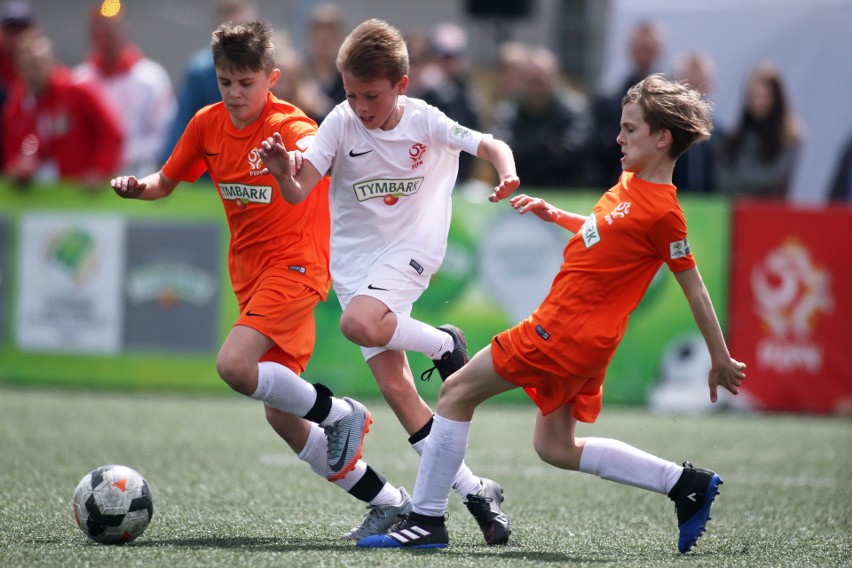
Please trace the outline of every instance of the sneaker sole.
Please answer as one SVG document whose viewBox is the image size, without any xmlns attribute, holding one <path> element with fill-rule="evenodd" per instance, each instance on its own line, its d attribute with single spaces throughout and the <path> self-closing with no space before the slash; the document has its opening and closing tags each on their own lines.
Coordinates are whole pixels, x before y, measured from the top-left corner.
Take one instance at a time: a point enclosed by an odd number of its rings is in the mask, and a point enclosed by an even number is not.
<svg viewBox="0 0 852 568">
<path fill-rule="evenodd" d="M 723 484 L 723 480 L 719 476 L 714 474 L 705 493 L 704 503 L 699 511 L 680 527 L 680 535 L 678 544 L 678 548 L 681 553 L 685 553 L 690 551 L 704 532 L 706 531 L 706 523 L 711 520 L 710 513 L 710 508 L 716 497 L 719 493 L 719 486 Z"/>
<path fill-rule="evenodd" d="M 366 435 L 370 430 L 370 426 L 373 422 L 371 414 L 369 410 L 366 410 L 366 419 L 364 424 L 364 428 L 361 434 L 361 439 L 357 449 L 350 461 L 337 473 L 326 477 L 329 482 L 333 482 L 345 478 L 348 474 L 350 472 L 354 470 L 358 461 L 362 458 L 363 446 Z"/>
<path fill-rule="evenodd" d="M 418 545 L 405 546 L 394 539 L 385 535 L 377 535 L 375 536 L 365 537 L 357 542 L 355 546 L 362 548 L 396 548 L 419 549 L 440 549 L 448 547 L 448 543 L 437 543 Z"/>
</svg>

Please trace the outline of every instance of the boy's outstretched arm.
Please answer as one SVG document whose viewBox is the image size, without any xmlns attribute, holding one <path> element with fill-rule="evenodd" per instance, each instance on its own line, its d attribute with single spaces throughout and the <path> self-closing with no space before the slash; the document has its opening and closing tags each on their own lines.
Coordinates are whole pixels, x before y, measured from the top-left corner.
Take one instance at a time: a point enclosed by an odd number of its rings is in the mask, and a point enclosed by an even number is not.
<svg viewBox="0 0 852 568">
<path fill-rule="evenodd" d="M 731 358 L 710 298 L 697 267 L 674 274 L 683 291 L 689 304 L 695 320 L 708 348 L 711 358 L 711 368 L 708 378 L 711 402 L 715 403 L 718 398 L 718 390 L 719 386 L 736 395 L 745 377 L 745 364 Z"/>
<path fill-rule="evenodd" d="M 541 198 L 534 198 L 521 193 L 510 200 L 510 205 L 521 214 L 528 212 L 532 212 L 542 220 L 555 223 L 567 230 L 574 233 L 579 231 L 586 220 L 586 217 L 573 213 L 565 211 L 555 207 Z"/>
<path fill-rule="evenodd" d="M 119 176 L 111 180 L 110 184 L 116 194 L 120 197 L 128 199 L 156 200 L 169 196 L 179 183 L 179 182 L 166 177 L 161 170 L 157 172 L 138 179 L 134 176 Z"/>
<path fill-rule="evenodd" d="M 510 147 L 503 141 L 487 136 L 481 141 L 477 150 L 477 156 L 491 162 L 497 172 L 499 181 L 493 192 L 488 198 L 490 202 L 497 202 L 509 196 L 521 184 L 516 172 L 515 161 Z"/>
<path fill-rule="evenodd" d="M 304 200 L 322 176 L 309 160 L 303 160 L 300 152 L 288 152 L 284 146 L 280 133 L 276 132 L 272 136 L 261 142 L 259 153 L 265 166 L 262 174 L 272 174 L 278 184 L 280 193 L 289 204 L 297 204 Z"/>
</svg>

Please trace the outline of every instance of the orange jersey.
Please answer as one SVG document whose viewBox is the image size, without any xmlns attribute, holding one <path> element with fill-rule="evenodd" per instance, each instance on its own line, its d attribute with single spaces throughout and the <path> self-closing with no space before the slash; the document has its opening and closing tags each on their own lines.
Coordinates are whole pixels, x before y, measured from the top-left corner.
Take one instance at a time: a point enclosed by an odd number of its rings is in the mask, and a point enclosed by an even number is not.
<svg viewBox="0 0 852 568">
<path fill-rule="evenodd" d="M 266 105 L 259 119 L 250 125 L 239 129 L 233 124 L 223 103 L 217 103 L 199 110 L 188 125 L 163 169 L 163 173 L 172 180 L 195 182 L 204 171 L 208 171 L 219 192 L 230 226 L 229 270 L 234 291 L 242 308 L 265 277 L 280 277 L 298 281 L 319 293 L 322 299 L 326 298 L 330 285 L 328 266 L 330 222 L 328 204 L 328 178 L 324 178 L 302 203 L 290 206 L 281 196 L 273 176 L 260 174 L 264 167 L 258 153 L 261 142 L 276 132 L 280 133 L 287 150 L 306 149 L 317 130 L 316 124 L 299 109 L 268 94 Z"/>
<path fill-rule="evenodd" d="M 677 199 L 675 186 L 646 182 L 625 171 L 617 184 L 602 196 L 580 231 L 570 239 L 564 251 L 564 261 L 547 297 L 528 319 L 498 336 L 502 343 L 527 345 L 539 352 L 537 356 L 554 376 L 602 377 L 625 331 L 629 315 L 638 305 L 662 264 L 666 263 L 673 273 L 692 269 L 696 265 L 686 240 L 687 232 L 684 216 Z M 492 353 L 498 348 L 492 343 Z"/>
</svg>

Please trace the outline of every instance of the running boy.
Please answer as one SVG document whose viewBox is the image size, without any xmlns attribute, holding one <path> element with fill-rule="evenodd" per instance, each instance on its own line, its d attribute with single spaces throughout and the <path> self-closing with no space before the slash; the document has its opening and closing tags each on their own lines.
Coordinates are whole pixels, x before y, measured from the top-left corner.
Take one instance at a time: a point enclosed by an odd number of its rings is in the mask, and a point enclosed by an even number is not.
<svg viewBox="0 0 852 568">
<path fill-rule="evenodd" d="M 270 26 L 261 22 L 225 23 L 214 32 L 211 47 L 223 101 L 203 108 L 191 120 L 162 170 L 138 180 L 128 176 L 113 178 L 111 185 L 120 197 L 153 200 L 168 197 L 180 181 L 193 182 L 206 170 L 218 188 L 231 230 L 229 270 L 241 314 L 221 348 L 216 363 L 219 376 L 236 392 L 264 402 L 268 422 L 312 470 L 371 506 L 403 513 L 411 503 L 405 491 L 392 486 L 360 459 L 363 439 L 371 421 L 369 411 L 356 401 L 336 398 L 323 384 L 312 385 L 300 377 L 312 353 L 315 339 L 314 307 L 326 297 L 330 284 L 328 270 L 329 226 L 327 180 L 317 179 L 317 188 L 303 204 L 289 205 L 276 191 L 273 177 L 262 172 L 258 143 L 274 133 L 288 149 L 307 149 L 316 133 L 316 124 L 298 109 L 268 93 L 280 75 L 275 66 Z"/>
<path fill-rule="evenodd" d="M 277 133 L 263 142 L 261 155 L 288 203 L 296 204 L 311 198 L 311 190 L 326 172 L 332 170 L 330 194 L 332 218 L 331 243 L 331 273 L 336 293 L 344 310 L 339 324 L 345 337 L 359 345 L 384 397 L 404 427 L 415 450 L 420 453 L 432 425 L 432 411 L 416 391 L 405 350 L 419 351 L 432 359 L 443 380 L 467 363 L 467 348 L 462 332 L 453 326 L 433 327 L 410 317 L 413 303 L 420 297 L 444 258 L 451 215 L 451 194 L 456 181 L 460 150 L 491 161 L 501 181 L 489 199 L 495 202 L 508 196 L 519 185 L 512 153 L 506 144 L 449 120 L 439 109 L 405 96 L 408 85 L 408 53 L 400 32 L 385 22 L 373 19 L 362 23 L 345 39 L 336 61 L 343 78 L 347 101 L 340 104 L 325 118 L 297 173 Z M 488 544 L 505 544 L 510 534 L 510 522 L 501 509 L 502 489 L 495 481 L 477 477 L 460 461 L 451 482 L 479 524 Z"/>
<path fill-rule="evenodd" d="M 695 91 L 656 74 L 631 87 L 622 101 L 621 128 L 617 140 L 622 150 L 622 174 L 619 182 L 602 197 L 587 218 L 558 209 L 540 199 L 518 194 L 509 203 L 522 214 L 529 212 L 575 233 L 565 248 L 564 261 L 547 297 L 528 319 L 498 335 L 442 386 L 431 436 L 427 440 L 415 486 L 413 512 L 388 534 L 362 538 L 359 547 L 445 548 L 450 540 L 443 518 L 454 473 L 465 454 L 474 409 L 488 398 L 522 386 L 538 407 L 533 446 L 542 460 L 562 469 L 577 470 L 611 480 L 668 495 L 674 502 L 679 524 L 679 551 L 688 552 L 704 530 L 721 478 L 710 470 L 694 468 L 688 461 L 682 467 L 612 439 L 574 437 L 576 421 L 594 422 L 599 412 L 606 369 L 625 330 L 630 312 L 637 306 L 662 263 L 666 263 L 681 286 L 711 354 L 712 366 L 708 379 L 711 400 L 715 403 L 719 386 L 736 395 L 744 377 L 745 365 L 731 358 L 707 292 L 689 248 L 684 217 L 671 182 L 675 161 L 689 146 L 711 134 L 710 105 Z"/>
</svg>

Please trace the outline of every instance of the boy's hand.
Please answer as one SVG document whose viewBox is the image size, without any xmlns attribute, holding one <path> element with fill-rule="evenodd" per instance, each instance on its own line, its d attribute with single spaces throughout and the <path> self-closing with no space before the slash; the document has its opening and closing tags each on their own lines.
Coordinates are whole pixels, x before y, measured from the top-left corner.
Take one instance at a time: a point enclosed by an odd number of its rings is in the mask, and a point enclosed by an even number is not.
<svg viewBox="0 0 852 568">
<path fill-rule="evenodd" d="M 519 187 L 520 181 L 518 177 L 514 175 L 507 177 L 500 181 L 499 185 L 494 188 L 494 192 L 487 198 L 491 202 L 497 202 L 507 197 Z"/>
<path fill-rule="evenodd" d="M 147 187 L 147 184 L 139 182 L 137 178 L 133 176 L 122 176 L 111 179 L 110 184 L 116 194 L 120 197 L 127 199 L 137 199 Z"/>
<path fill-rule="evenodd" d="M 261 146 L 259 153 L 263 161 L 265 167 L 261 174 L 271 174 L 277 177 L 289 177 L 295 174 L 301 166 L 301 153 L 288 152 L 284 146 L 280 133 L 276 132 L 272 136 L 261 142 Z"/>
<path fill-rule="evenodd" d="M 714 365 L 709 372 L 708 383 L 710 391 L 710 399 L 713 404 L 718 401 L 718 387 L 721 387 L 735 395 L 737 395 L 742 382 L 746 378 L 745 371 L 746 365 L 730 357 L 726 364 L 718 366 Z"/>
<path fill-rule="evenodd" d="M 543 199 L 531 197 L 525 194 L 521 194 L 514 197 L 510 200 L 510 205 L 521 214 L 532 212 L 542 220 L 548 222 L 555 222 L 558 214 L 555 208 Z"/>
</svg>

